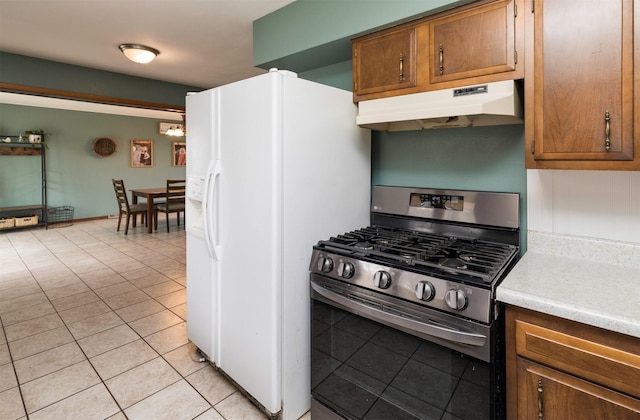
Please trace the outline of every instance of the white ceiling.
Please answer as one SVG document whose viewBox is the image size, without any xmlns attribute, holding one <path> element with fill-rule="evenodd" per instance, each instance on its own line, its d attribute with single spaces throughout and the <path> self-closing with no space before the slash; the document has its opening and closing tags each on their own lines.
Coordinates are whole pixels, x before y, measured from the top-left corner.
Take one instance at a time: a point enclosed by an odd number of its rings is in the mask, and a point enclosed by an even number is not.
<svg viewBox="0 0 640 420">
<path fill-rule="evenodd" d="M 253 66 L 252 33 L 252 22 L 294 1 L 290 0 L 32 0 L 0 0 L 0 51 L 18 54 L 126 74 L 205 88 L 210 88 L 256 75 L 265 72 Z M 134 43 L 143 44 L 159 50 L 161 54 L 149 64 L 136 64 L 125 58 L 118 48 L 121 43 Z"/>
</svg>

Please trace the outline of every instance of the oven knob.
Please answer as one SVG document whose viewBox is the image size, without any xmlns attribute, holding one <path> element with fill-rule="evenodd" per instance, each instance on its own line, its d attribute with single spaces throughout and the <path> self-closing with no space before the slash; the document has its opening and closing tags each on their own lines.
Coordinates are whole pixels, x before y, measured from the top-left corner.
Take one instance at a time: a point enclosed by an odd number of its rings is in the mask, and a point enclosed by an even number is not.
<svg viewBox="0 0 640 420">
<path fill-rule="evenodd" d="M 385 271 L 379 271 L 374 274 L 373 282 L 374 281 L 375 286 L 382 289 L 387 289 L 391 284 L 391 277 L 389 273 Z"/>
<path fill-rule="evenodd" d="M 354 266 L 352 263 L 348 262 L 340 262 L 337 271 L 338 275 L 343 278 L 347 279 L 352 278 L 355 272 Z"/>
<path fill-rule="evenodd" d="M 445 297 L 445 301 L 447 305 L 451 308 L 455 310 L 461 310 L 465 308 L 467 304 L 467 298 L 465 292 L 461 290 L 457 289 L 447 290 Z"/>
<path fill-rule="evenodd" d="M 333 268 L 333 260 L 329 257 L 320 257 L 318 260 L 318 264 L 317 266 L 318 270 L 322 272 L 327 273 L 331 272 Z"/>
<path fill-rule="evenodd" d="M 417 298 L 426 301 L 431 301 L 435 296 L 435 288 L 431 282 L 425 281 L 421 281 L 416 284 L 415 292 Z"/>
</svg>

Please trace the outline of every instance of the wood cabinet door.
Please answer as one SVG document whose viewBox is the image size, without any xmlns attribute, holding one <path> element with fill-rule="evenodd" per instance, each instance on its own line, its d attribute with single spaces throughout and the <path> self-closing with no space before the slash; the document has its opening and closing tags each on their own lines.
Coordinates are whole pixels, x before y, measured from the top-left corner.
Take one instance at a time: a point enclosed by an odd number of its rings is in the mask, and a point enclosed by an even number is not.
<svg viewBox="0 0 640 420">
<path fill-rule="evenodd" d="M 541 418 L 546 419 L 568 420 L 577 419 L 616 419 L 620 420 L 640 418 L 640 400 L 628 396 L 546 367 L 528 361 L 518 357 L 518 419 L 524 419 L 537 420 Z"/>
<path fill-rule="evenodd" d="M 453 80 L 504 72 L 514 71 L 516 66 L 515 49 L 515 13 L 513 0 L 503 0 L 456 13 L 429 22 L 430 44 L 429 48 L 430 78 L 431 83 Z"/>
<path fill-rule="evenodd" d="M 416 28 L 413 26 L 353 41 L 353 62 L 354 96 L 413 87 L 416 85 Z"/>
<path fill-rule="evenodd" d="M 535 161 L 555 160 L 574 161 L 633 161 L 634 154 L 634 0 L 582 0 L 578 2 L 566 0 L 534 0 L 532 45 L 527 45 L 527 49 L 533 48 L 533 56 L 527 52 L 527 59 L 533 58 L 533 66 L 526 79 L 533 78 L 533 89 L 527 91 L 533 95 L 533 108 L 527 107 L 527 118 L 533 121 L 533 144 L 529 145 Z M 588 166 L 573 166 L 577 169 L 592 169 Z M 599 168 L 595 169 L 619 169 L 614 166 Z M 527 167 L 546 167 L 538 165 L 531 165 L 529 161 Z"/>
</svg>

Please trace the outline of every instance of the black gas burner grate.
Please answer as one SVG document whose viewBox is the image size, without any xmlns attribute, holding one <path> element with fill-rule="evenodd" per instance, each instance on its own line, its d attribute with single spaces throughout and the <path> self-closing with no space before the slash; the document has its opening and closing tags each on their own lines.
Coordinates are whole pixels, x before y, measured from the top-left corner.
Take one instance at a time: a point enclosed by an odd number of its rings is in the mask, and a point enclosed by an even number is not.
<svg viewBox="0 0 640 420">
<path fill-rule="evenodd" d="M 319 248 L 340 254 L 389 264 L 398 268 L 410 266 L 412 270 L 427 274 L 445 273 L 447 277 L 456 276 L 479 279 L 486 283 L 491 282 L 508 262 L 517 250 L 516 246 L 479 240 L 458 238 L 400 228 L 394 228 L 378 226 L 372 226 L 343 234 L 318 243 Z"/>
</svg>

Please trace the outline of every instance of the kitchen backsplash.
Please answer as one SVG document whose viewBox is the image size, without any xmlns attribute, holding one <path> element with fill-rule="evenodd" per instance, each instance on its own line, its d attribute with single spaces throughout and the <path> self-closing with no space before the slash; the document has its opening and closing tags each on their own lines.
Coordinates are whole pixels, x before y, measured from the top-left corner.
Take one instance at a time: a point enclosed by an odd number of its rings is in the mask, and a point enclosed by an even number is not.
<svg viewBox="0 0 640 420">
<path fill-rule="evenodd" d="M 528 230 L 557 234 L 561 234 L 628 242 L 640 244 L 640 172 L 607 171 L 527 170 L 527 194 Z"/>
</svg>

